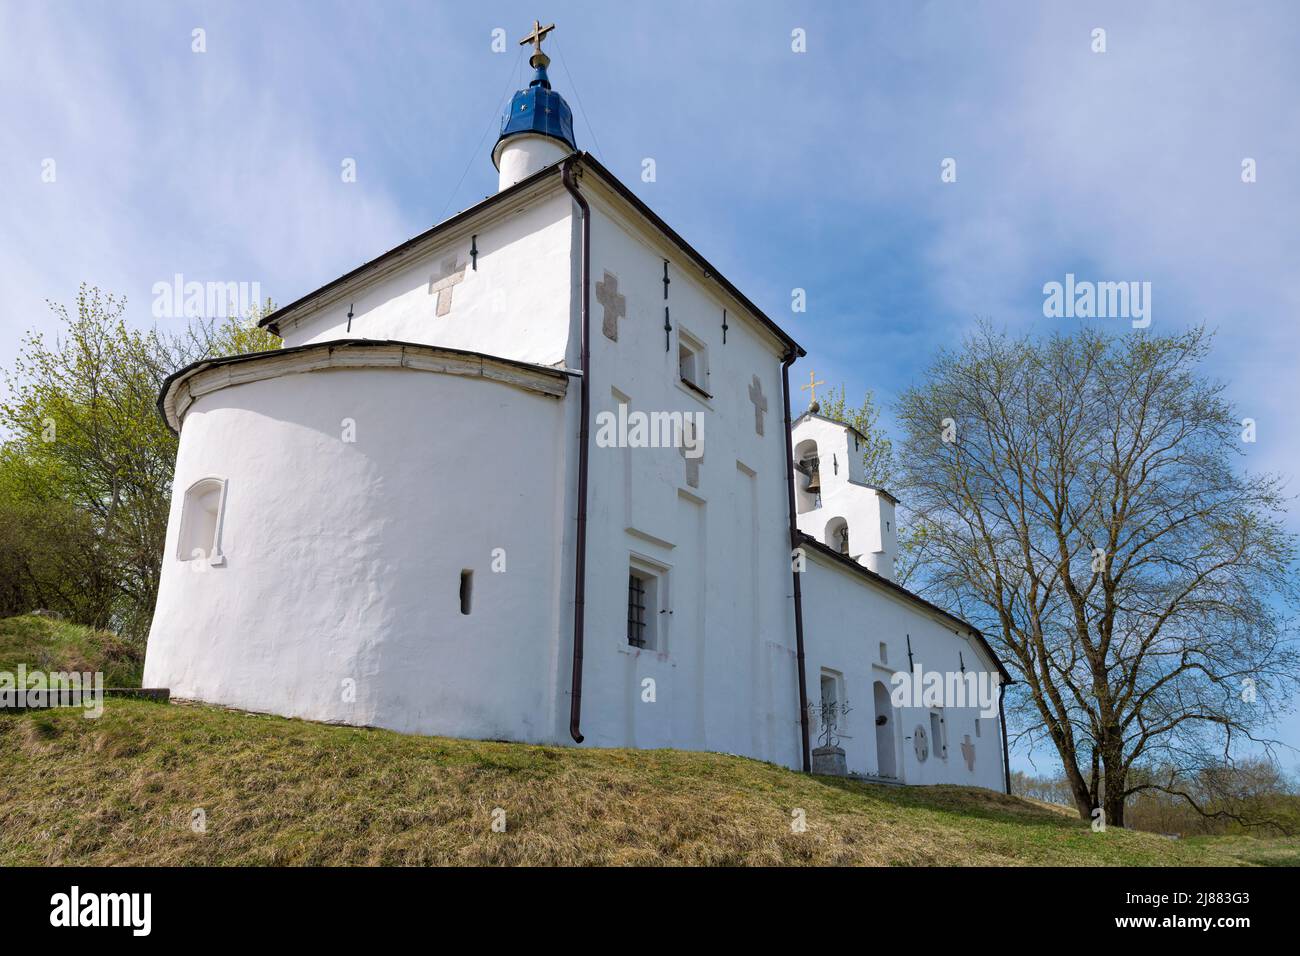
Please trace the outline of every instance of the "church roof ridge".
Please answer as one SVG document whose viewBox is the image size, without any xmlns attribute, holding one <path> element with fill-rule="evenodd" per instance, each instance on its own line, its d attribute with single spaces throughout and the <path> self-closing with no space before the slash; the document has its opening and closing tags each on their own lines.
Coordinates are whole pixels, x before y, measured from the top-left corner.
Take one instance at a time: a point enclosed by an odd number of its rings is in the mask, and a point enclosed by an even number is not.
<svg viewBox="0 0 1300 956">
<path fill-rule="evenodd" d="M 583 151 L 549 165 L 515 184 L 480 201 L 329 282 L 268 314 L 259 321 L 259 326 L 278 334 L 278 323 L 307 306 L 320 297 L 366 275 L 386 263 L 504 203 L 553 176 L 559 189 L 560 183 L 555 171 L 566 163 L 578 162 L 595 174 L 617 195 L 630 205 L 709 277 L 714 280 L 761 324 L 798 357 L 807 353 L 787 332 L 756 305 L 613 174 L 589 153 Z"/>
</svg>

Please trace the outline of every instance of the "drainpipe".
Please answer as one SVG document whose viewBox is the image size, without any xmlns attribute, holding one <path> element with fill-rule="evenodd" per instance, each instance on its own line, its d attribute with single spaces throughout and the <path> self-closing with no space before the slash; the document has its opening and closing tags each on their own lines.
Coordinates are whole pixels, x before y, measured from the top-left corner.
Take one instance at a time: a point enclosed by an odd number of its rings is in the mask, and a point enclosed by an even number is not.
<svg viewBox="0 0 1300 956">
<path fill-rule="evenodd" d="M 1011 682 L 999 682 L 999 720 L 1001 727 L 1004 761 L 1005 791 L 1008 795 L 1012 795 L 1011 776 L 1009 761 L 1009 752 L 1007 731 L 1005 719 L 1004 704 L 1005 689 Z"/>
<path fill-rule="evenodd" d="M 801 737 L 802 766 L 804 772 L 811 772 L 804 639 L 800 572 L 792 569 L 797 654 Z M 797 357 L 795 351 L 791 349 L 782 361 L 785 442 L 787 453 L 787 482 L 790 543 L 791 551 L 798 547 L 798 534 L 795 499 L 789 377 L 789 369 Z"/>
<path fill-rule="evenodd" d="M 583 652 L 585 625 L 585 600 L 586 544 L 589 464 L 588 459 L 590 400 L 589 280 L 590 264 L 590 208 L 574 183 L 573 170 L 578 156 L 572 155 L 561 163 L 561 174 L 563 185 L 581 209 L 580 298 L 581 353 L 580 420 L 577 503 L 577 525 L 575 549 L 574 616 L 571 692 L 570 735 L 577 744 L 585 739 L 580 731 Z"/>
</svg>

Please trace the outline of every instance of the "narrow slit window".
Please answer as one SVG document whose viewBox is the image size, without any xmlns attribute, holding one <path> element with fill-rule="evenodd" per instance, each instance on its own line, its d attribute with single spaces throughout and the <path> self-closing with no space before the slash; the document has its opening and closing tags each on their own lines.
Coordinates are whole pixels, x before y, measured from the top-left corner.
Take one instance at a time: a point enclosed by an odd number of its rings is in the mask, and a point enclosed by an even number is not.
<svg viewBox="0 0 1300 956">
<path fill-rule="evenodd" d="M 472 598 L 473 570 L 461 570 L 459 595 L 460 603 L 460 612 L 464 615 L 470 615 L 472 607 Z"/>
<path fill-rule="evenodd" d="M 943 759 L 947 758 L 946 728 L 942 714 L 938 711 L 930 711 L 931 746 L 935 756 Z"/>
</svg>

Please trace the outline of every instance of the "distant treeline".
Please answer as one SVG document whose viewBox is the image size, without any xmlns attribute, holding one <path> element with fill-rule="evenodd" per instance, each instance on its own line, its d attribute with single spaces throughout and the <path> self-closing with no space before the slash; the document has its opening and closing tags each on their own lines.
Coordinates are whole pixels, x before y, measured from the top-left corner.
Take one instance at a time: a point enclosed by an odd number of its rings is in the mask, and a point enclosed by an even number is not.
<svg viewBox="0 0 1300 956">
<path fill-rule="evenodd" d="M 1239 760 L 1234 766 L 1183 774 L 1170 767 L 1135 772 L 1139 786 L 1142 777 L 1179 790 L 1179 795 L 1160 789 L 1141 790 L 1126 800 L 1125 827 L 1147 831 L 1185 836 L 1255 833 L 1268 835 L 1300 833 L 1300 783 L 1264 758 Z M 1074 809 L 1072 787 L 1062 774 L 1035 776 L 1016 770 L 1012 775 L 1012 789 L 1015 794 Z"/>
</svg>

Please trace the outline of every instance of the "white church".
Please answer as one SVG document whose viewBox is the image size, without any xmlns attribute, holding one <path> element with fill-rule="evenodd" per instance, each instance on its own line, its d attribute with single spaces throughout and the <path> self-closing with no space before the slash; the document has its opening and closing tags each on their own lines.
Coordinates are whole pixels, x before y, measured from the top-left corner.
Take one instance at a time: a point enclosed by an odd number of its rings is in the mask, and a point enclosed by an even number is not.
<svg viewBox="0 0 1300 956">
<path fill-rule="evenodd" d="M 531 31 L 533 81 L 513 96 L 492 154 L 499 192 L 262 319 L 284 348 L 191 364 L 165 382 L 158 408 L 179 439 L 167 547 L 143 679 L 177 696 L 260 712 L 423 734 L 553 744 L 729 752 L 797 768 L 916 784 L 953 783 L 1003 790 L 1008 781 L 1000 692 L 1010 678 L 978 630 L 895 583 L 895 498 L 865 483 L 859 433 L 810 409 L 791 421 L 790 368 L 805 350 L 604 167 L 576 146 L 569 105 L 550 85 L 540 22 Z M 896 695 L 897 677 L 924 673 L 981 679 L 997 689 L 992 706 Z M 598 440 L 598 422 L 637 419 L 667 422 L 670 441 Z"/>
</svg>

